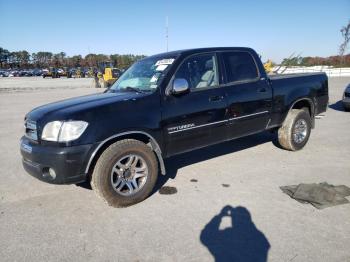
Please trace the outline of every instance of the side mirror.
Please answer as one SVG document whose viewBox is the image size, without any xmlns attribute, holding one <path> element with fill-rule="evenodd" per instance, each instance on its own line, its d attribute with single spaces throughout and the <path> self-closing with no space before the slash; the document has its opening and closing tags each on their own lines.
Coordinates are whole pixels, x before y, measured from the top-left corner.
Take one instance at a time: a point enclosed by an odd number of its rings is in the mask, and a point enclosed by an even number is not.
<svg viewBox="0 0 350 262">
<path fill-rule="evenodd" d="M 189 91 L 189 85 L 186 79 L 180 78 L 176 78 L 175 80 L 174 78 L 172 89 L 172 94 L 178 95 L 176 94 L 181 94 L 185 93 Z"/>
</svg>

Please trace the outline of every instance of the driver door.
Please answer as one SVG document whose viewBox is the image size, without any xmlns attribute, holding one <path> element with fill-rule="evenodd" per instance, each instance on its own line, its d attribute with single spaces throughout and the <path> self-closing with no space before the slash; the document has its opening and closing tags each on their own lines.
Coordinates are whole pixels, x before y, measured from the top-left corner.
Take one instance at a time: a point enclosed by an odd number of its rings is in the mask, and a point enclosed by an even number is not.
<svg viewBox="0 0 350 262">
<path fill-rule="evenodd" d="M 186 93 L 180 94 L 173 94 L 166 96 L 163 102 L 162 123 L 166 144 L 168 156 L 188 151 L 225 140 L 227 136 L 225 114 L 227 106 L 223 90 L 219 86 L 219 73 L 217 59 L 215 53 L 205 53 L 191 56 L 185 59 L 176 72 L 170 83 L 170 87 L 175 79 L 186 79 L 190 90 Z"/>
</svg>

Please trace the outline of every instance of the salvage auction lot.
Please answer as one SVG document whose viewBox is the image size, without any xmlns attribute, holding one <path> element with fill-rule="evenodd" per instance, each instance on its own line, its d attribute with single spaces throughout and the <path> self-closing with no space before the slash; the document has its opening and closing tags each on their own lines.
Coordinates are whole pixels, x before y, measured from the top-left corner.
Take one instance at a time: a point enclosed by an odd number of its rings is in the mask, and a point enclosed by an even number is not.
<svg viewBox="0 0 350 262">
<path fill-rule="evenodd" d="M 160 178 L 159 186 L 164 185 L 177 188 L 177 193 L 167 195 L 156 192 L 143 202 L 131 207 L 119 209 L 106 206 L 92 191 L 81 186 L 56 186 L 41 182 L 26 174 L 22 167 L 19 149 L 19 140 L 24 131 L 23 124 L 24 114 L 36 106 L 61 99 L 103 91 L 91 88 L 91 79 L 44 79 L 38 78 L 0 79 L 0 153 L 0 252 L 2 261 L 87 261 L 212 261 L 215 255 L 208 250 L 224 252 L 248 253 L 261 252 L 263 243 L 257 235 L 252 235 L 253 224 L 233 222 L 233 230 L 229 231 L 231 235 L 223 237 L 215 227 L 210 226 L 208 231 L 201 231 L 225 206 L 242 207 L 248 210 L 255 226 L 266 238 L 270 246 L 268 261 L 350 261 L 350 204 L 318 210 L 311 206 L 301 204 L 281 192 L 279 186 L 326 181 L 335 185 L 342 184 L 350 186 L 350 113 L 344 112 L 339 101 L 346 84 L 350 82 L 350 77 L 329 79 L 330 105 L 325 118 L 316 120 L 316 126 L 306 147 L 300 152 L 285 151 L 275 145 L 275 135 L 267 132 L 174 157 L 166 161 L 168 176 Z M 226 217 L 219 229 L 232 226 Z M 216 241 L 217 245 L 205 246 Z M 239 241 L 248 237 L 248 241 Z"/>
</svg>

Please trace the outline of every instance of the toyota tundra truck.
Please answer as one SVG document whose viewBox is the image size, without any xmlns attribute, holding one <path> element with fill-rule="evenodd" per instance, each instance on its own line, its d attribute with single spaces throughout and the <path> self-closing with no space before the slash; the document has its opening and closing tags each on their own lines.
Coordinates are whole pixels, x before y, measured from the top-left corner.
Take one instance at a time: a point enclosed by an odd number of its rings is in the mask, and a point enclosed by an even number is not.
<svg viewBox="0 0 350 262">
<path fill-rule="evenodd" d="M 90 182 L 93 189 L 105 202 L 112 206 L 128 206 L 141 201 L 149 196 L 157 180 L 158 174 L 167 175 L 164 159 L 182 153 L 267 130 L 276 131 L 280 146 L 286 150 L 295 151 L 302 149 L 308 141 L 311 131 L 315 126 L 315 116 L 325 112 L 328 105 L 328 77 L 323 73 L 267 76 L 258 54 L 251 48 L 220 47 L 195 49 L 176 51 L 150 56 L 135 63 L 108 89 L 101 93 L 64 100 L 35 108 L 25 116 L 25 133 L 20 142 L 20 147 L 24 169 L 31 175 L 45 182 L 56 184 L 75 184 L 86 181 Z"/>
</svg>

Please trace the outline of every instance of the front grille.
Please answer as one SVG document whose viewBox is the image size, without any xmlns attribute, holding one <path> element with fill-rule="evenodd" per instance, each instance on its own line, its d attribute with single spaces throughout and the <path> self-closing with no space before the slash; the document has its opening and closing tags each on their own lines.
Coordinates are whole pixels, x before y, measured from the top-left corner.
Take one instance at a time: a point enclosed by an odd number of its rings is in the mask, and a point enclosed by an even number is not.
<svg viewBox="0 0 350 262">
<path fill-rule="evenodd" d="M 344 96 L 346 97 L 350 97 L 350 93 L 345 92 Z"/>
<path fill-rule="evenodd" d="M 36 123 L 35 121 L 27 120 L 25 122 L 25 136 L 32 140 L 36 140 L 35 141 L 38 139 L 37 134 L 37 128 Z"/>
</svg>

